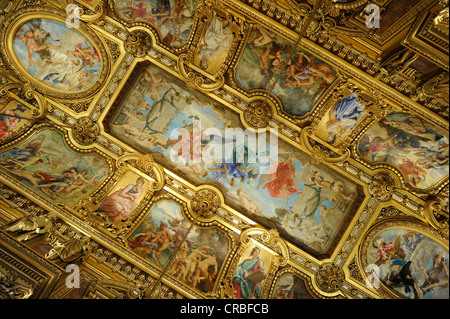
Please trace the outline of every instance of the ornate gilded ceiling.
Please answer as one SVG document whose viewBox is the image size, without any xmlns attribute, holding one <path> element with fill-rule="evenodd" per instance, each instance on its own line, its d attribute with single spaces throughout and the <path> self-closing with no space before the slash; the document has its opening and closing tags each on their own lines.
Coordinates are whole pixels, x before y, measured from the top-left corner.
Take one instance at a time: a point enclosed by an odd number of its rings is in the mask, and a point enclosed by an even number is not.
<svg viewBox="0 0 450 319">
<path fill-rule="evenodd" d="M 0 0 L 0 285 L 1 298 L 306 299 L 448 299 L 448 204 L 449 178 L 448 1 L 338 0 L 241 0 L 142 0 L 14 1 Z M 79 286 L 66 284 L 72 268 L 80 269 Z"/>
</svg>

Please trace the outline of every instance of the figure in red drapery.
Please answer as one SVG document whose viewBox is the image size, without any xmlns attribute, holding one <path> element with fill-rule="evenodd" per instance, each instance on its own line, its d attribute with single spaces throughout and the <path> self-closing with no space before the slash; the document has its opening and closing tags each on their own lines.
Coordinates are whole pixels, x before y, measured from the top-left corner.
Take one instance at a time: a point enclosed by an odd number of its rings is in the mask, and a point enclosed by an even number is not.
<svg viewBox="0 0 450 319">
<path fill-rule="evenodd" d="M 284 155 L 284 160 L 276 161 L 271 159 L 272 165 L 266 169 L 264 173 L 266 176 L 265 180 L 269 179 L 269 181 L 264 184 L 262 188 L 268 190 L 271 197 L 276 198 L 286 198 L 286 206 L 290 195 L 297 193 L 301 193 L 300 188 L 295 176 L 295 165 L 293 161 L 290 157 L 290 153 Z"/>
</svg>

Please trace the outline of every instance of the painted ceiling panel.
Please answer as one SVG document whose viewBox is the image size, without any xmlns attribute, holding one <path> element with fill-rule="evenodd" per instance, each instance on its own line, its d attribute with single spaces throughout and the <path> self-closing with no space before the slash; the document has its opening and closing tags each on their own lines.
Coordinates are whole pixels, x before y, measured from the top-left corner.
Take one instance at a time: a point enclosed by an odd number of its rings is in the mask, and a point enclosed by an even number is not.
<svg viewBox="0 0 450 319">
<path fill-rule="evenodd" d="M 448 299 L 448 201 L 449 179 L 448 70 L 443 33 L 448 32 L 448 1 L 419 0 L 406 3 L 384 0 L 235 1 L 183 0 L 71 1 L 60 0 L 0 1 L 0 295 L 10 298 L 207 299 Z M 64 282 L 67 265 L 81 270 L 78 289 Z M 367 22 L 372 18 L 370 7 L 381 15 L 380 28 L 371 28 Z M 22 269 L 40 273 L 31 279 Z"/>
</svg>

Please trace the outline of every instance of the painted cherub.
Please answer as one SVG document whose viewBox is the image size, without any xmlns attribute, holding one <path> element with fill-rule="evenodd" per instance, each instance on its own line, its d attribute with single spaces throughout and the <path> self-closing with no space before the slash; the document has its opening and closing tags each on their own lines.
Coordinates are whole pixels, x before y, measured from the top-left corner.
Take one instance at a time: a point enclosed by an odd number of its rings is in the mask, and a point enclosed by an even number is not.
<svg viewBox="0 0 450 319">
<path fill-rule="evenodd" d="M 32 30 L 26 31 L 22 28 L 19 29 L 15 37 L 17 39 L 23 41 L 27 48 L 29 61 L 28 67 L 31 67 L 33 64 L 33 52 L 39 52 L 46 49 L 50 48 L 55 50 L 59 50 L 62 46 L 56 46 L 50 43 L 45 43 L 47 33 L 41 30 L 40 28 L 36 27 L 33 32 Z"/>
<path fill-rule="evenodd" d="M 91 67 L 98 61 L 100 61 L 100 57 L 96 49 L 86 40 L 84 42 L 86 46 L 85 49 L 82 45 L 82 42 L 78 44 L 73 51 L 67 51 L 66 54 L 68 55 L 72 55 L 83 60 L 89 67 Z M 91 52 L 93 51 L 94 53 Z"/>
</svg>

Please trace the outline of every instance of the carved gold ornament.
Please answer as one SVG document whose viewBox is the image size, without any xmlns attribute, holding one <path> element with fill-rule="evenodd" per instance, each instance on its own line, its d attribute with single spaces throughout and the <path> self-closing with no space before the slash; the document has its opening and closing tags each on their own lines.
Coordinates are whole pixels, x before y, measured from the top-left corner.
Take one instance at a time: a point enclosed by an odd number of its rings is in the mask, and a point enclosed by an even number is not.
<svg viewBox="0 0 450 319">
<path fill-rule="evenodd" d="M 220 206 L 220 200 L 218 196 L 214 191 L 208 189 L 204 189 L 197 192 L 194 196 L 192 202 L 192 210 L 199 216 L 203 218 L 208 218 L 215 214 Z"/>
<path fill-rule="evenodd" d="M 317 272 L 315 279 L 318 287 L 325 292 L 330 293 L 338 291 L 341 287 L 343 283 L 345 277 L 344 273 L 342 269 L 333 264 L 327 264 L 320 267 Z"/>
<path fill-rule="evenodd" d="M 22 281 L 18 275 L 14 272 L 3 269 L 0 266 L 0 299 L 26 299 L 30 298 L 33 294 L 33 289 Z"/>
<path fill-rule="evenodd" d="M 8 65 L 7 69 L 23 82 L 28 84 L 35 90 L 44 95 L 63 100 L 78 99 L 90 96 L 98 92 L 104 83 L 110 71 L 110 64 L 104 43 L 93 30 L 89 27 L 87 23 L 80 20 L 77 28 L 67 27 L 65 18 L 67 14 L 62 9 L 47 5 L 35 6 L 31 5 L 15 10 L 13 14 L 8 16 L 5 27 L 0 30 L 0 51 L 3 59 Z M 40 41 L 47 41 L 42 49 L 29 60 L 30 55 L 24 55 L 18 46 L 17 39 L 25 37 L 24 32 L 28 32 L 30 28 L 35 32 L 41 31 Z M 74 37 L 86 44 L 95 53 L 88 57 L 84 56 L 85 61 L 73 59 L 71 54 L 77 54 L 75 48 L 70 46 L 68 42 Z M 90 67 L 91 74 L 80 74 L 76 72 L 84 62 Z M 43 24 L 47 25 L 44 37 L 41 29 Z M 51 38 L 55 33 L 59 34 L 58 39 Z M 61 68 L 61 65 L 69 65 L 66 69 Z M 64 52 L 59 52 L 64 47 Z M 55 69 L 60 70 L 55 73 Z"/>
<path fill-rule="evenodd" d="M 391 198 L 393 193 L 395 189 L 395 182 L 394 178 L 390 175 L 386 173 L 382 173 L 375 175 L 369 185 L 369 190 L 370 194 L 380 201 L 387 201 Z"/>
<path fill-rule="evenodd" d="M 424 214 L 427 221 L 431 226 L 442 232 L 448 237 L 449 233 L 449 220 L 448 203 L 448 199 L 445 195 L 440 197 L 434 196 L 428 200 L 425 207 Z M 445 206 L 447 210 L 445 212 L 444 208 Z"/>
<path fill-rule="evenodd" d="M 244 119 L 248 125 L 254 128 L 265 128 L 268 126 L 269 122 L 272 117 L 272 110 L 270 106 L 266 101 L 262 100 L 255 100 L 248 104 L 248 105 L 244 112 Z"/>
<path fill-rule="evenodd" d="M 73 128 L 73 134 L 76 141 L 82 145 L 86 146 L 91 144 L 95 142 L 98 135 L 99 135 L 100 131 L 97 123 L 90 118 L 84 117 L 78 120 L 75 124 Z"/>
<path fill-rule="evenodd" d="M 135 30 L 130 32 L 127 37 L 124 43 L 125 49 L 128 53 L 136 57 L 142 57 L 149 53 L 152 46 L 152 41 L 150 35 L 146 32 L 142 30 Z"/>
<path fill-rule="evenodd" d="M 69 0 L 0 0 L 0 113 L 0 190 L 0 298 L 209 299 L 233 299 L 246 293 L 236 288 L 236 279 L 248 260 L 258 260 L 259 274 L 253 277 L 261 299 L 279 296 L 294 296 L 295 276 L 305 282 L 302 286 L 313 298 L 400 298 L 381 282 L 380 290 L 365 286 L 366 270 L 375 247 L 372 240 L 384 231 L 418 232 L 448 250 L 449 223 L 448 202 L 448 131 L 449 98 L 448 47 L 448 0 L 393 1 L 389 0 L 195 0 L 191 1 Z M 202 163 L 180 163 L 190 156 L 169 157 L 179 142 L 180 127 L 189 133 L 188 142 L 194 142 L 196 120 L 219 131 L 234 128 L 267 133 L 257 136 L 276 136 L 280 152 L 270 158 L 268 166 L 237 162 L 233 172 L 214 158 L 214 165 Z M 438 183 L 427 189 L 408 186 L 409 172 L 426 165 L 433 168 L 426 178 L 442 175 Z M 64 266 L 74 263 L 82 267 L 82 290 L 64 287 Z M 385 132 L 392 138 L 383 155 L 370 146 L 371 162 L 363 160 L 363 137 L 373 142 Z M 399 148 L 420 159 L 406 169 L 390 162 L 376 161 L 378 155 L 396 156 Z M 366 24 L 370 14 L 364 9 L 369 5 L 380 7 L 381 28 L 370 29 Z M 439 140 L 414 122 L 401 118 L 408 113 L 440 129 Z M 14 130 L 7 118 L 18 104 L 26 110 Z M 386 117 L 394 113 L 411 131 L 403 131 L 387 124 Z M 119 213 L 107 211 L 105 201 L 128 207 Z M 145 254 L 155 247 L 165 247 L 157 261 Z M 217 258 L 217 265 L 199 269 L 206 257 Z M 206 250 L 197 256 L 199 263 L 185 261 L 195 249 Z M 423 147 L 419 149 L 408 144 L 413 131 Z M 185 270 L 198 273 L 191 282 L 182 278 Z M 201 131 L 201 150 L 208 150 L 205 130 Z M 65 24 L 70 17 L 78 19 L 79 27 L 71 28 Z M 34 136 L 46 143 L 31 145 Z M 117 194 L 136 198 L 128 203 Z M 33 36 L 25 38 L 25 32 L 34 30 Z M 173 202 L 180 210 L 169 210 Z M 165 219 L 167 228 L 157 227 Z"/>
</svg>

